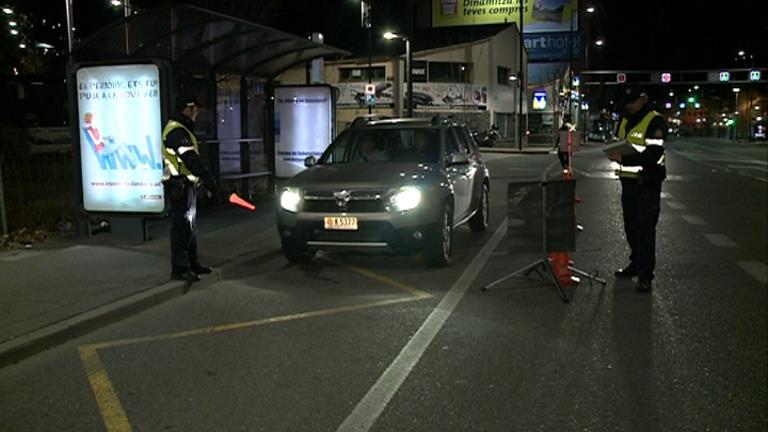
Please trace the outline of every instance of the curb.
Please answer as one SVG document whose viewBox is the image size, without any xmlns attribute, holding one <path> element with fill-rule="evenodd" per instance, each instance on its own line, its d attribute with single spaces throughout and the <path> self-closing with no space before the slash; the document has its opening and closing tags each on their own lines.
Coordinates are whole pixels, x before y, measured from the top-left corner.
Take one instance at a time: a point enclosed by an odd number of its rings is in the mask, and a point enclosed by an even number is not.
<svg viewBox="0 0 768 432">
<path fill-rule="evenodd" d="M 0 368 L 17 363 L 35 354 L 91 332 L 187 293 L 192 288 L 191 284 L 177 281 L 171 281 L 111 303 L 44 327 L 0 344 Z M 214 269 L 213 277 L 195 284 L 197 288 L 222 280 L 220 269 Z"/>
</svg>

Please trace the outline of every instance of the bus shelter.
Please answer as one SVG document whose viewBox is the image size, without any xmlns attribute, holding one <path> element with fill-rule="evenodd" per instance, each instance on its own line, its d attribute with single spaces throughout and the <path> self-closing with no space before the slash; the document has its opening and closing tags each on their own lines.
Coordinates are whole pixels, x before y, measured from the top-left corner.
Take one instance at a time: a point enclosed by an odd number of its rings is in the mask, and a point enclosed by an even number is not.
<svg viewBox="0 0 768 432">
<path fill-rule="evenodd" d="M 293 66 L 324 56 L 347 56 L 348 52 L 258 24 L 189 5 L 173 5 L 147 10 L 102 28 L 74 47 L 68 69 L 74 159 L 80 162 L 75 181 L 81 218 L 78 222 L 78 233 L 88 235 L 87 215 L 97 214 L 109 216 L 114 234 L 137 241 L 146 239 L 146 218 L 164 212 L 162 184 L 161 130 L 173 108 L 172 104 L 178 94 L 193 93 L 202 105 L 194 130 L 200 139 L 201 154 L 217 178 L 223 182 L 232 181 L 241 192 L 250 195 L 252 181 L 262 176 L 271 180 L 274 169 L 274 135 L 270 102 L 273 78 Z"/>
</svg>

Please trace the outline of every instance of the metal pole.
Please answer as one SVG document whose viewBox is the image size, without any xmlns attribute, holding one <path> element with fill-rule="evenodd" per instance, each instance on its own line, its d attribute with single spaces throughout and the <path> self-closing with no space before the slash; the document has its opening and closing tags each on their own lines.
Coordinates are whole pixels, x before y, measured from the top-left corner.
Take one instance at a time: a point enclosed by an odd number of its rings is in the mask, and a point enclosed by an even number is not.
<svg viewBox="0 0 768 432">
<path fill-rule="evenodd" d="M 368 67 L 367 72 L 368 84 L 372 84 L 372 22 L 370 12 L 371 14 L 371 6 L 369 1 L 362 1 L 365 9 L 365 15 L 364 24 L 368 31 Z M 372 105 L 368 103 L 368 113 L 371 114 L 372 112 Z"/>
<path fill-rule="evenodd" d="M 568 40 L 569 54 L 569 66 L 568 101 L 567 106 L 568 114 L 573 120 L 573 112 L 572 108 L 573 92 L 573 47 L 574 25 L 573 21 L 574 15 L 575 10 L 572 10 L 570 17 L 570 31 Z"/>
<path fill-rule="evenodd" d="M 523 36 L 523 1 L 521 0 L 519 2 L 519 47 L 518 84 L 519 82 L 518 103 L 518 119 L 517 123 L 518 135 L 518 149 L 522 151 L 523 133 L 523 95 L 524 83 L 523 60 L 524 45 Z"/>
<path fill-rule="evenodd" d="M 72 27 L 73 29 L 72 8 L 72 0 L 65 0 L 66 8 L 67 33 L 68 47 L 68 53 L 72 54 L 71 53 L 73 49 L 73 32 Z"/>
<path fill-rule="evenodd" d="M 407 102 L 408 108 L 407 115 L 408 119 L 413 117 L 413 93 L 412 70 L 412 54 L 410 44 L 410 38 L 406 37 L 405 39 L 406 47 L 406 67 L 407 89 Z"/>
<path fill-rule="evenodd" d="M 0 165 L 0 226 L 1 232 L 0 230 L 0 235 L 5 235 L 8 233 L 6 213 L 6 209 L 5 205 L 4 196 L 2 176 L 2 168 Z"/>
</svg>

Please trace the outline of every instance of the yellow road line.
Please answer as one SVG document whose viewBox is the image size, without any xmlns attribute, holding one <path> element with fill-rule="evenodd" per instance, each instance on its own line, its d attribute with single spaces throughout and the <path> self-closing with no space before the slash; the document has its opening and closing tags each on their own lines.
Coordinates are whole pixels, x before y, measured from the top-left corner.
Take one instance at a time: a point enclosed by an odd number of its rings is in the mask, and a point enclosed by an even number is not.
<svg viewBox="0 0 768 432">
<path fill-rule="evenodd" d="M 385 284 L 413 294 L 421 299 L 434 297 L 433 295 L 425 291 L 420 290 L 411 286 L 371 271 L 334 260 L 324 255 L 323 259 L 348 269 L 365 277 L 381 282 Z"/>
<path fill-rule="evenodd" d="M 128 432 L 133 431 L 121 403 L 102 363 L 96 350 L 90 347 L 86 346 L 79 348 L 80 356 L 106 428 L 110 432 Z"/>
<path fill-rule="evenodd" d="M 94 395 L 108 432 L 131 432 L 132 429 L 121 403 L 104 367 L 97 353 L 97 349 L 125 346 L 180 338 L 199 335 L 205 335 L 237 330 L 246 328 L 355 311 L 421 300 L 433 297 L 430 293 L 423 291 L 370 271 L 326 258 L 325 259 L 363 276 L 407 292 L 413 294 L 411 296 L 347 306 L 343 306 L 319 310 L 209 327 L 186 331 L 153 336 L 117 340 L 84 345 L 79 348 L 80 355 Z"/>
</svg>

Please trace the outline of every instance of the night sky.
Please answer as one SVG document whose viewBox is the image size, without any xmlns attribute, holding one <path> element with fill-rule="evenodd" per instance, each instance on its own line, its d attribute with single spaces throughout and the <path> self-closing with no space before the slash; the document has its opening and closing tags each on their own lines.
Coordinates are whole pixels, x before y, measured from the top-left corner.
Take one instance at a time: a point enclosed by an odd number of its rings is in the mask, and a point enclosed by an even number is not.
<svg viewBox="0 0 768 432">
<path fill-rule="evenodd" d="M 751 65 L 734 59 L 736 51 L 742 49 L 755 54 L 754 65 L 768 67 L 768 17 L 760 5 L 764 0 L 737 0 L 726 2 L 712 2 L 668 0 L 647 0 L 642 2 L 593 0 L 598 12 L 593 17 L 592 35 L 605 37 L 606 43 L 599 58 L 601 69 L 679 69 L 720 68 Z M 303 36 L 315 31 L 323 32 L 327 43 L 362 56 L 367 55 L 367 34 L 360 27 L 360 9 L 358 0 L 266 0 L 254 1 L 232 0 L 189 1 L 213 10 L 270 26 Z M 374 30 L 374 55 L 392 55 L 403 49 L 377 37 L 386 29 L 405 29 L 409 25 L 407 0 L 373 0 Z M 74 0 L 76 34 L 81 37 L 121 16 L 121 11 L 109 5 L 109 0 Z M 46 18 L 48 23 L 65 20 L 65 0 L 6 0 L 6 4 L 25 10 L 38 19 Z M 172 2 L 160 0 L 131 0 L 135 7 L 144 8 Z M 60 47 L 66 46 L 63 29 L 54 34 Z M 471 28 L 462 27 L 451 30 L 457 32 L 473 32 Z M 419 42 L 414 41 L 415 48 L 419 49 Z"/>
</svg>

